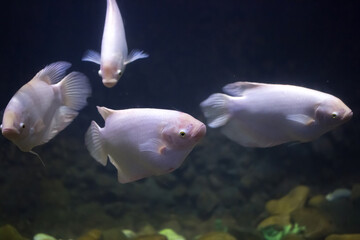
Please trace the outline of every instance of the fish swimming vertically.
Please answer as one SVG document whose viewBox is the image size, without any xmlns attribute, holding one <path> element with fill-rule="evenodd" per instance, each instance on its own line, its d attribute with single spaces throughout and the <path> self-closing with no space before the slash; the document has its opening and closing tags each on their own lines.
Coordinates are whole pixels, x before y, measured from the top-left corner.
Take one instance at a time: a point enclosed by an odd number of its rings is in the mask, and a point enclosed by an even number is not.
<svg viewBox="0 0 360 240">
<path fill-rule="evenodd" d="M 207 120 L 209 127 L 216 128 L 221 127 L 222 133 L 232 140 L 245 147 L 270 147 L 288 142 L 306 142 L 311 141 L 349 120 L 353 114 L 351 110 L 339 99 L 329 94 L 306 88 L 290 85 L 270 84 L 247 82 L 237 82 L 226 85 L 222 90 L 229 95 L 218 93 L 213 94 L 201 103 L 200 106 Z"/>
<path fill-rule="evenodd" d="M 148 54 L 138 50 L 133 50 L 128 56 L 128 51 L 123 22 L 121 14 L 117 4 L 115 0 L 107 0 L 107 6 L 106 15 L 101 48 L 101 54 L 91 50 L 86 51 L 82 59 L 84 61 L 88 61 L 100 64 L 99 74 L 102 78 L 102 81 L 105 86 L 109 88 L 114 87 L 124 72 L 125 66 L 129 63 L 139 59 L 148 57 Z"/>
<path fill-rule="evenodd" d="M 206 126 L 201 122 L 186 113 L 170 110 L 143 108 L 139 108 L 120 110 L 114 110 L 103 107 L 97 107 L 99 112 L 105 121 L 105 126 L 101 129 L 93 120 L 87 132 L 85 138 L 85 143 L 92 157 L 105 166 L 109 157 L 110 161 L 116 168 L 118 172 L 118 182 L 125 183 L 135 181 L 149 176 L 166 174 L 178 168 L 197 143 L 202 139 L 206 132 Z"/>
<path fill-rule="evenodd" d="M 87 103 L 87 99 L 91 94 L 91 88 L 85 75 L 78 72 L 72 72 L 65 76 L 65 72 L 72 64 L 65 62 L 56 62 L 47 66 L 36 74 L 34 78 L 19 89 L 11 99 L 8 104 L 5 110 L 1 127 L 3 136 L 10 140 L 24 152 L 30 152 L 33 147 L 44 144 L 54 137 L 71 123 L 78 113 Z"/>
</svg>

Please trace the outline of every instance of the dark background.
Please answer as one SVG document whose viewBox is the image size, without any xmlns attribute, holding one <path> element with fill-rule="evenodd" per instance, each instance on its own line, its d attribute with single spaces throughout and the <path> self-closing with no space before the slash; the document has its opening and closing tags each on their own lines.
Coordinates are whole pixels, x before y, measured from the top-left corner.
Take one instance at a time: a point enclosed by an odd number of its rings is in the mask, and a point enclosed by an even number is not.
<svg viewBox="0 0 360 240">
<path fill-rule="evenodd" d="M 86 49 L 100 50 L 106 6 L 105 1 L 95 0 L 70 0 L 24 1 L 16 0 L 3 2 L 1 17 L 1 38 L 0 51 L 2 71 L 2 80 L 0 108 L 3 109 L 15 91 L 30 79 L 47 64 L 60 60 L 70 61 L 73 65 L 72 70 L 82 71 L 90 78 L 94 92 L 89 111 L 95 111 L 94 105 L 104 105 L 115 108 L 144 107 L 173 108 L 199 115 L 198 104 L 210 94 L 221 90 L 222 85 L 239 80 L 266 82 L 287 83 L 305 86 L 336 95 L 353 109 L 356 119 L 360 92 L 357 83 L 360 76 L 360 35 L 359 31 L 360 15 L 360 3 L 356 1 L 196 1 L 189 0 L 167 1 L 151 1 L 144 0 L 118 1 L 124 21 L 129 52 L 134 48 L 143 50 L 150 54 L 149 58 L 136 61 L 128 65 L 125 73 L 116 87 L 109 89 L 103 87 L 97 73 L 99 67 L 95 64 L 81 61 L 82 55 Z"/>
</svg>

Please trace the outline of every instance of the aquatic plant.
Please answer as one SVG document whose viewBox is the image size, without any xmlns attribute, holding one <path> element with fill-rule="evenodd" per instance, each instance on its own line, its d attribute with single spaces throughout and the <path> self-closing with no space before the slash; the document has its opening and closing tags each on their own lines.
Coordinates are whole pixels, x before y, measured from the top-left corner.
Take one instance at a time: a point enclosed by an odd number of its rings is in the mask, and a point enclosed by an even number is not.
<svg viewBox="0 0 360 240">
<path fill-rule="evenodd" d="M 276 229 L 274 225 L 273 225 L 260 229 L 261 234 L 262 233 L 265 240 L 280 240 L 285 236 L 289 234 L 297 234 L 301 233 L 305 231 L 305 226 L 299 226 L 296 222 L 295 224 L 291 224 L 284 226 L 282 230 L 280 230 Z"/>
</svg>

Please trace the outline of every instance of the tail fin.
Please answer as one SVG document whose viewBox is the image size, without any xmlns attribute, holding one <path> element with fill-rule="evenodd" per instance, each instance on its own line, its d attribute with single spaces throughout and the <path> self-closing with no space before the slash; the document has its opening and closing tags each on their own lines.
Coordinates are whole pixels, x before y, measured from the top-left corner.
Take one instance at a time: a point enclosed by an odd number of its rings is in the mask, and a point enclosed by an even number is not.
<svg viewBox="0 0 360 240">
<path fill-rule="evenodd" d="M 230 98 L 230 97 L 224 94 L 218 93 L 214 94 L 213 94 L 208 98 L 202 102 L 201 102 L 200 106 L 206 118 L 207 118 L 208 126 L 212 128 L 217 128 L 222 126 L 226 124 L 230 117 L 230 114 L 228 110 L 228 105 Z"/>
<path fill-rule="evenodd" d="M 107 155 L 104 151 L 103 146 L 103 140 L 101 134 L 100 128 L 96 123 L 95 121 L 92 121 L 90 126 L 87 131 L 85 137 L 85 144 L 92 157 L 94 158 L 100 163 L 105 166 L 107 162 Z"/>
<path fill-rule="evenodd" d="M 78 111 L 82 109 L 87 103 L 87 99 L 91 94 L 91 88 L 87 78 L 85 75 L 79 72 L 72 72 L 66 76 L 60 83 L 62 98 L 64 105 L 74 110 Z"/>
</svg>

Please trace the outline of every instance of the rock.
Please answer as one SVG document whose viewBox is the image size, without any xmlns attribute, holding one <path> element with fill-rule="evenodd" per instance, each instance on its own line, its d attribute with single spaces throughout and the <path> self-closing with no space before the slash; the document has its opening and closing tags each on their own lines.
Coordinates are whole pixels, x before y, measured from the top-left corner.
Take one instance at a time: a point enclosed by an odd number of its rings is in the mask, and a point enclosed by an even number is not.
<svg viewBox="0 0 360 240">
<path fill-rule="evenodd" d="M 305 226 L 305 231 L 304 236 L 308 239 L 321 239 L 335 231 L 335 227 L 332 223 L 332 219 L 322 213 L 318 210 L 313 208 L 303 208 L 295 211 L 291 213 L 291 219 L 300 226 Z"/>
<path fill-rule="evenodd" d="M 274 225 L 275 226 L 280 228 L 280 229 L 290 224 L 290 216 L 288 215 L 274 215 L 276 216 L 271 216 L 265 219 L 261 222 L 259 224 L 257 227 L 257 229 L 261 229 L 266 227 Z"/>
<path fill-rule="evenodd" d="M 285 236 L 280 240 L 306 240 L 303 236 L 294 234 L 290 234 Z"/>
<path fill-rule="evenodd" d="M 122 202 L 115 202 L 108 204 L 104 205 L 104 209 L 106 214 L 110 215 L 111 217 L 118 218 L 122 217 L 123 215 L 126 211 L 126 207 L 124 203 Z"/>
<path fill-rule="evenodd" d="M 152 235 L 157 233 L 155 229 L 152 225 L 148 224 L 145 225 L 139 230 L 138 235 Z"/>
<path fill-rule="evenodd" d="M 128 239 L 132 239 L 136 237 L 136 233 L 133 231 L 129 229 L 123 229 L 122 231 L 124 234 Z"/>
<path fill-rule="evenodd" d="M 182 184 L 180 184 L 176 186 L 173 191 L 174 198 L 178 200 L 181 199 L 185 198 L 187 195 L 187 187 Z"/>
<path fill-rule="evenodd" d="M 162 224 L 161 229 L 171 229 L 175 231 L 176 232 L 181 232 L 182 228 L 180 224 L 176 219 L 171 219 L 173 220 L 170 220 Z"/>
<path fill-rule="evenodd" d="M 110 175 L 106 174 L 102 174 L 96 173 L 93 171 L 87 171 L 89 172 L 89 176 L 88 177 L 93 180 L 98 187 L 103 188 L 108 188 L 114 185 L 117 185 L 118 183 L 114 177 Z"/>
<path fill-rule="evenodd" d="M 47 207 L 60 207 L 58 208 L 64 207 L 69 205 L 70 199 L 70 195 L 68 191 L 60 180 L 48 180 L 50 181 L 45 181 L 41 182 L 42 192 L 40 197 L 43 205 Z"/>
<path fill-rule="evenodd" d="M 220 190 L 218 191 L 218 195 L 221 200 L 221 201 L 225 207 L 230 207 L 240 203 L 240 201 L 244 201 L 244 197 L 239 191 L 236 187 L 231 187 L 224 187 Z"/>
<path fill-rule="evenodd" d="M 1 227 L 0 228 L 0 239 L 13 240 L 25 240 L 13 226 L 9 225 L 5 225 Z"/>
<path fill-rule="evenodd" d="M 57 239 L 49 235 L 43 233 L 39 233 L 37 234 L 33 237 L 33 240 L 55 240 Z"/>
<path fill-rule="evenodd" d="M 73 215 L 76 216 L 76 222 L 81 222 L 82 226 L 86 226 L 89 228 L 104 228 L 110 224 L 114 222 L 114 218 L 111 217 L 104 212 L 104 209 L 99 203 L 95 202 L 90 202 L 88 203 L 84 203 L 76 207 L 75 211 L 74 211 Z"/>
<path fill-rule="evenodd" d="M 209 183 L 211 187 L 217 190 L 222 188 L 224 185 L 224 183 L 220 180 L 219 176 L 218 176 L 214 174 L 210 174 L 208 177 Z"/>
<path fill-rule="evenodd" d="M 161 187 L 167 189 L 173 189 L 178 184 L 178 180 L 174 174 L 164 174 L 166 175 L 162 175 L 154 177 L 155 182 Z"/>
<path fill-rule="evenodd" d="M 308 201 L 308 205 L 311 207 L 319 208 L 320 207 L 325 203 L 326 203 L 326 200 L 324 195 L 319 194 L 319 195 L 314 196 Z"/>
<path fill-rule="evenodd" d="M 89 231 L 82 235 L 78 238 L 76 239 L 79 240 L 99 240 L 101 236 L 102 232 L 98 229 L 93 229 Z"/>
<path fill-rule="evenodd" d="M 134 240 L 167 240 L 167 238 L 163 235 L 157 234 L 153 234 L 151 235 L 147 235 L 139 236 L 133 239 Z"/>
<path fill-rule="evenodd" d="M 333 234 L 328 236 L 324 239 L 327 240 L 359 240 L 360 238 L 360 234 L 344 234 L 340 235 L 336 234 Z"/>
<path fill-rule="evenodd" d="M 205 191 L 200 191 L 200 192 L 196 200 L 196 206 L 198 210 L 198 212 L 200 216 L 205 218 L 210 217 L 212 212 L 219 202 L 219 200 L 217 197 L 212 191 L 208 190 L 203 190 Z"/>
<path fill-rule="evenodd" d="M 260 184 L 259 179 L 254 176 L 255 175 L 250 172 L 248 172 L 241 177 L 240 182 L 241 187 L 245 188 L 246 189 L 255 189 Z"/>
<path fill-rule="evenodd" d="M 264 212 L 263 211 L 264 206 L 269 199 L 269 196 L 264 192 L 254 192 L 251 196 L 249 200 L 248 200 L 253 207 L 255 209 L 260 212 Z M 242 194 L 242 201 L 245 202 L 246 200 L 246 199 Z"/>
<path fill-rule="evenodd" d="M 108 230 L 107 230 L 102 233 L 100 239 L 103 240 L 129 240 L 123 232 L 121 228 L 113 228 Z"/>
<path fill-rule="evenodd" d="M 230 229 L 229 227 L 228 233 L 235 237 L 236 239 L 241 240 L 263 240 L 263 238 L 260 232 L 255 230 L 249 230 L 253 228 L 247 228 L 231 227 Z"/>
<path fill-rule="evenodd" d="M 284 215 L 289 214 L 293 211 L 295 210 L 303 207 L 307 199 L 309 192 L 309 188 L 305 186 L 298 186 L 290 191 L 287 195 L 278 200 L 271 200 L 267 202 L 266 206 L 266 210 L 272 215 Z"/>
<path fill-rule="evenodd" d="M 211 232 L 201 236 L 198 240 L 236 240 L 236 238 L 231 235 L 227 233 L 221 232 Z"/>
<path fill-rule="evenodd" d="M 172 229 L 166 228 L 168 229 L 164 229 L 160 231 L 159 230 L 159 234 L 166 236 L 167 240 L 184 240 L 186 239 L 182 236 L 178 234 L 174 231 Z"/>
</svg>

